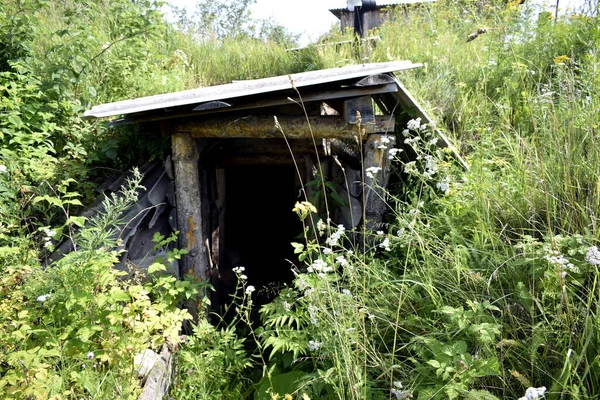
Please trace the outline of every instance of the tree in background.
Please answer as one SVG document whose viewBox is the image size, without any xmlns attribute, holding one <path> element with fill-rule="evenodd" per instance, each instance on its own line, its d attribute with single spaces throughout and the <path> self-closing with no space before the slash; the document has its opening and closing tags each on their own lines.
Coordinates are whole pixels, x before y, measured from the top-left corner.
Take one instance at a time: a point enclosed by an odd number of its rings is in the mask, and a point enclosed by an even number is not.
<svg viewBox="0 0 600 400">
<path fill-rule="evenodd" d="M 221 42 L 228 39 L 245 38 L 259 39 L 266 42 L 271 41 L 281 45 L 292 46 L 297 44 L 298 35 L 292 34 L 284 27 L 271 19 L 261 20 L 253 19 L 250 7 L 257 0 L 218 0 L 214 1 L 202 0 L 197 3 L 195 11 L 189 16 L 186 9 L 172 6 L 172 10 L 176 18 L 176 23 L 182 31 L 193 36 L 197 41 L 204 42 L 210 40 Z"/>
</svg>

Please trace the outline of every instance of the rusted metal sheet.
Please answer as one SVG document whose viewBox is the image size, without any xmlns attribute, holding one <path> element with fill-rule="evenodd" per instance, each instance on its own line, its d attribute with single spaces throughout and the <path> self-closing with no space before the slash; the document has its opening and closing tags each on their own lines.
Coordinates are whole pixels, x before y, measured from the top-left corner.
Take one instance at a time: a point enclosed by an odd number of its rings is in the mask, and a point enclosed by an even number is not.
<svg viewBox="0 0 600 400">
<path fill-rule="evenodd" d="M 364 64 L 279 76 L 254 80 L 242 81 L 226 84 L 128 100 L 105 104 L 96 106 L 84 113 L 84 117 L 104 117 L 137 113 L 154 110 L 162 110 L 179 106 L 196 104 L 214 101 L 223 101 L 251 95 L 281 91 L 358 78 L 421 67 L 421 64 L 414 64 L 409 60 L 380 63 Z"/>
</svg>

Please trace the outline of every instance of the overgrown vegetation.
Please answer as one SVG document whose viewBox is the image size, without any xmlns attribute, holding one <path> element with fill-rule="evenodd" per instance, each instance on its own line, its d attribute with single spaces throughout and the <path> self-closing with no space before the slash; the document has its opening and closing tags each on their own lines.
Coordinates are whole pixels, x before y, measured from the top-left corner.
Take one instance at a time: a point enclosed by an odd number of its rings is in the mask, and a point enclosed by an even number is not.
<svg viewBox="0 0 600 400">
<path fill-rule="evenodd" d="M 597 15 L 575 15 L 557 20 L 550 14 L 530 15 L 524 5 L 499 1 L 444 1 L 413 9 L 408 20 L 401 16 L 378 29 L 382 40 L 373 47 L 357 49 L 353 43 L 327 47 L 326 43 L 352 38 L 335 32 L 319 46 L 286 53 L 294 38 L 280 28 L 254 24 L 230 2 L 206 3 L 196 16 L 179 15 L 179 29 L 164 21 L 156 1 L 96 1 L 8 0 L 0 12 L 0 398 L 135 398 L 140 390 L 133 356 L 145 348 L 157 350 L 165 342 L 177 350 L 177 372 L 172 389 L 173 398 L 423 399 L 436 398 L 597 398 L 600 394 L 599 228 L 600 183 L 599 124 L 599 23 Z M 243 270 L 238 268 L 237 317 L 225 328 L 201 322 L 185 337 L 178 329 L 191 316 L 177 307 L 200 290 L 200 283 L 162 275 L 165 266 L 183 253 L 170 250 L 163 263 L 154 264 L 147 282 L 117 272 L 119 213 L 136 200 L 140 176 L 134 175 L 119 197 L 105 199 L 104 213 L 91 221 L 75 215 L 93 196 L 94 181 L 105 168 L 125 169 L 163 154 L 163 149 L 136 140 L 135 132 L 118 131 L 79 117 L 88 105 L 240 79 L 249 79 L 361 62 L 365 56 L 372 62 L 406 59 L 425 64 L 421 69 L 402 73 L 401 80 L 437 119 L 471 167 L 466 170 L 433 146 L 433 128 L 412 119 L 397 141 L 420 157 L 416 163 L 402 159 L 403 152 L 391 151 L 396 177 L 389 191 L 389 214 L 382 232 L 366 232 L 366 247 L 354 246 L 345 227 L 312 223 L 313 205 L 300 202 L 294 210 L 308 228 L 305 240 L 294 244 L 301 263 L 294 284 L 261 309 L 262 328 L 251 324 L 253 287 L 245 285 Z M 59 240 L 71 240 L 75 251 L 47 266 L 43 262 Z M 248 23 L 237 33 L 227 15 L 234 13 Z M 164 246 L 174 239 L 156 236 L 157 246 Z M 144 151 L 127 154 L 132 141 Z M 484 28 L 472 41 L 468 36 Z"/>
</svg>

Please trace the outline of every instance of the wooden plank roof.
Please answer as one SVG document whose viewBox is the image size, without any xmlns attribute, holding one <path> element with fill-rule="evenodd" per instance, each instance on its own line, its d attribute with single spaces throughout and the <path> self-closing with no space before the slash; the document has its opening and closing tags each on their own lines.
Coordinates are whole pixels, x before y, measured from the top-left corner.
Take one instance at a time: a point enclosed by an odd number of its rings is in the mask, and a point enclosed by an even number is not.
<svg viewBox="0 0 600 400">
<path fill-rule="evenodd" d="M 421 64 L 414 64 L 410 61 L 393 61 L 393 62 L 362 64 L 279 76 L 253 80 L 239 81 L 227 84 L 205 87 L 189 90 L 115 102 L 95 106 L 84 113 L 84 117 L 106 117 L 172 109 L 176 107 L 213 102 L 225 102 L 250 96 L 291 90 L 333 83 L 342 83 L 349 80 L 362 78 L 370 76 L 421 67 Z"/>
</svg>

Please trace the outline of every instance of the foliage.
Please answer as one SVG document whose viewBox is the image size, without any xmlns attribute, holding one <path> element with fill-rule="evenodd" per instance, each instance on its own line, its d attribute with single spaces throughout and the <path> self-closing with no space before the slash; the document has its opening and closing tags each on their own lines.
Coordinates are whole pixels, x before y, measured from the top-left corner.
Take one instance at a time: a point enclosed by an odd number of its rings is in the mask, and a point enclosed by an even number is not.
<svg viewBox="0 0 600 400">
<path fill-rule="evenodd" d="M 350 33 L 333 32 L 317 45 L 293 51 L 294 37 L 272 22 L 252 21 L 245 7 L 252 1 L 202 2 L 193 17 L 181 14 L 178 29 L 164 21 L 157 1 L 83 1 L 7 0 L 0 9 L 0 347 L 0 392 L 3 397 L 30 398 L 94 397 L 107 398 L 134 396 L 140 388 L 131 363 L 135 352 L 167 342 L 178 351 L 177 377 L 172 392 L 176 398 L 412 398 L 483 398 L 556 397 L 591 398 L 599 396 L 598 218 L 600 192 L 598 145 L 598 16 L 577 15 L 556 19 L 545 13 L 536 16 L 515 1 L 443 1 L 410 9 L 410 19 L 402 8 L 376 32 L 382 40 L 357 45 Z M 300 261 L 295 282 L 259 311 L 263 326 L 257 329 L 252 300 L 253 287 L 246 285 L 238 269 L 237 313 L 231 325 L 200 323 L 183 340 L 178 329 L 190 316 L 176 306 L 197 293 L 198 283 L 162 274 L 166 265 L 184 253 L 174 249 L 150 267 L 148 283 L 130 279 L 114 268 L 119 256 L 119 212 L 135 201 L 135 183 L 119 197 L 107 199 L 104 216 L 88 220 L 75 214 L 90 199 L 97 171 L 108 168 L 126 170 L 130 164 L 164 155 L 164 141 L 139 140 L 135 128 L 116 130 L 79 118 L 88 105 L 242 79 L 251 79 L 355 63 L 411 59 L 424 67 L 402 73 L 401 80 L 440 122 L 435 128 L 399 115 L 400 132 L 388 198 L 390 210 L 380 232 L 349 231 L 322 221 L 312 226 L 313 205 L 299 202 L 296 210 L 305 225 L 305 240 L 293 244 Z M 453 138 L 470 168 L 455 165 L 434 137 L 437 128 Z M 61 239 L 70 241 L 76 250 L 44 268 L 40 263 Z M 335 187 L 314 181 L 320 209 L 336 196 Z M 155 236 L 158 247 L 175 239 Z M 132 156 L 128 150 L 141 147 L 145 150 Z M 467 41 L 481 27 L 485 32 Z"/>
<path fill-rule="evenodd" d="M 159 348 L 164 342 L 177 345 L 181 323 L 191 318 L 187 311 L 178 308 L 180 301 L 196 293 L 197 288 L 186 281 L 167 280 L 159 275 L 146 285 L 126 277 L 126 273 L 114 268 L 120 252 L 115 234 L 119 226 L 118 215 L 136 202 L 141 176 L 134 171 L 134 176 L 120 194 L 104 200 L 104 213 L 91 219 L 79 232 L 72 236 L 74 250 L 44 270 L 36 265 L 24 265 L 6 268 L 1 283 L 0 324 L 3 328 L 0 340 L 2 348 L 0 391 L 3 397 L 22 398 L 53 398 L 90 396 L 96 398 L 134 398 L 140 389 L 133 365 L 133 356 L 145 348 Z M 178 258 L 180 253 L 174 252 L 169 257 Z M 46 229 L 47 236 L 53 235 Z"/>
</svg>

